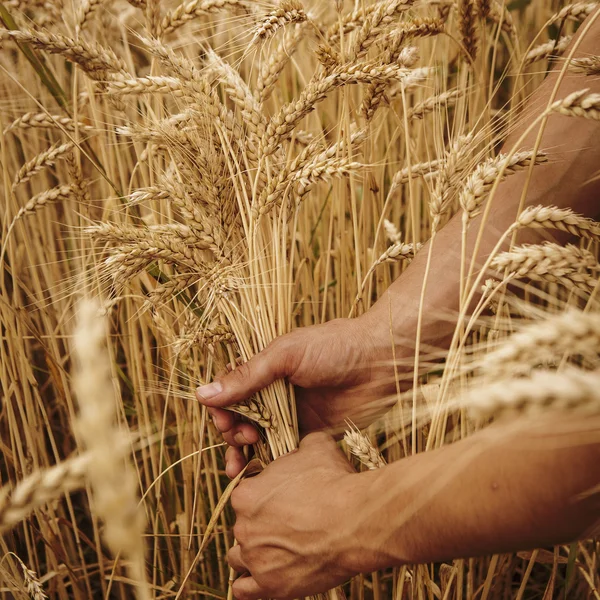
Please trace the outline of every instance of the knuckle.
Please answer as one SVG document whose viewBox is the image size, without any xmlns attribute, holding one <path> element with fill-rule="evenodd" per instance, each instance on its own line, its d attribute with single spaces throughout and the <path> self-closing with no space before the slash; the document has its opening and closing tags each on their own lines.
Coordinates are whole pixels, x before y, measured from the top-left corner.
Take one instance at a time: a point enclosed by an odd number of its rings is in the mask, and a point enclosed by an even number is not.
<svg viewBox="0 0 600 600">
<path fill-rule="evenodd" d="M 244 508 L 249 503 L 251 494 L 249 490 L 252 487 L 250 482 L 247 480 L 242 480 L 234 490 L 231 496 L 231 503 L 236 513 L 242 512 Z"/>
<path fill-rule="evenodd" d="M 241 520 L 238 519 L 233 527 L 233 533 L 234 537 L 237 541 L 240 546 L 244 546 L 244 540 L 246 539 L 246 535 L 247 527 L 243 524 Z"/>
</svg>

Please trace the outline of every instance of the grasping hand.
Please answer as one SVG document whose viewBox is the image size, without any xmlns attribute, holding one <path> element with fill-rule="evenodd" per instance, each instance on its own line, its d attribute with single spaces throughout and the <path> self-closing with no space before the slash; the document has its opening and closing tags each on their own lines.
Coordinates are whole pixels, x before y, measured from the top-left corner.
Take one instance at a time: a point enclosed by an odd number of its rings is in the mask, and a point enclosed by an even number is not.
<svg viewBox="0 0 600 600">
<path fill-rule="evenodd" d="M 385 347 L 364 318 L 336 320 L 320 325 L 298 329 L 273 341 L 265 350 L 227 374 L 217 378 L 214 382 L 197 390 L 197 399 L 208 407 L 217 427 L 230 447 L 226 455 L 227 464 L 226 471 L 230 477 L 236 476 L 244 466 L 245 460 L 241 447 L 258 441 L 258 433 L 253 425 L 244 422 L 236 415 L 221 408 L 240 402 L 280 378 L 285 378 L 296 386 L 297 411 L 301 434 L 324 429 L 335 431 L 344 427 L 346 419 L 350 419 L 361 427 L 367 426 L 393 405 L 395 386 L 393 367 L 379 366 L 386 360 Z"/>
<path fill-rule="evenodd" d="M 260 598 L 294 598 L 307 596 L 328 590 L 370 567 L 356 541 L 357 536 L 358 518 L 367 502 L 367 485 L 373 473 L 357 474 L 341 452 L 332 438 L 324 433 L 313 433 L 303 439 L 298 450 L 273 462 L 258 476 L 243 480 L 234 491 L 231 500 L 236 516 L 234 534 L 238 544 L 228 552 L 228 562 L 237 572 L 246 574 L 233 583 L 233 592 L 236 600 L 256 600 Z"/>
</svg>

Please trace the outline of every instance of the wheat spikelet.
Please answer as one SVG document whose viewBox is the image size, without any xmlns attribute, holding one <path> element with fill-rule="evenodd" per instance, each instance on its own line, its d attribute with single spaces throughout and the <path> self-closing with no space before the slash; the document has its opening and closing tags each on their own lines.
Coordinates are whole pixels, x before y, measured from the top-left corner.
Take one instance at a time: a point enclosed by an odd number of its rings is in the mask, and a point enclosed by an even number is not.
<svg viewBox="0 0 600 600">
<path fill-rule="evenodd" d="M 548 23 L 548 26 L 563 20 L 570 19 L 581 21 L 585 20 L 592 12 L 598 8 L 598 2 L 578 2 L 563 7 L 559 12 L 552 16 Z"/>
<path fill-rule="evenodd" d="M 448 208 L 452 199 L 452 192 L 460 175 L 466 167 L 467 159 L 472 149 L 472 144 L 475 138 L 470 134 L 464 136 L 460 136 L 451 143 L 450 147 L 446 152 L 443 159 L 439 164 L 436 185 L 431 197 L 429 207 L 430 214 L 432 221 L 432 228 L 435 230 L 439 224 L 441 217 Z"/>
<path fill-rule="evenodd" d="M 576 236 L 596 241 L 600 241 L 600 223 L 578 214 L 567 208 L 562 209 L 554 206 L 547 206 L 537 205 L 525 209 L 519 216 L 515 223 L 515 228 L 522 227 L 556 229 L 564 231 Z"/>
<path fill-rule="evenodd" d="M 62 185 L 40 193 L 32 197 L 24 206 L 20 208 L 13 220 L 13 223 L 27 215 L 30 215 L 50 204 L 73 197 L 75 185 L 73 184 L 68 185 Z"/>
<path fill-rule="evenodd" d="M 0 531 L 5 531 L 22 521 L 34 510 L 44 504 L 72 491 L 80 488 L 84 485 L 85 475 L 91 461 L 91 455 L 88 453 L 63 461 L 52 467 L 32 473 L 24 479 L 17 483 L 12 491 L 6 486 L 0 490 Z"/>
<path fill-rule="evenodd" d="M 416 19 L 409 24 L 399 28 L 392 33 L 386 43 L 386 50 L 383 62 L 388 63 L 396 63 L 407 68 L 413 67 L 418 57 L 418 52 L 416 48 L 403 46 L 411 38 L 435 35 L 443 31 L 444 24 L 438 19 Z M 369 85 L 365 93 L 360 109 L 361 114 L 368 120 L 372 118 L 383 99 L 387 83 L 377 82 Z M 405 89 L 408 82 L 404 81 Z"/>
<path fill-rule="evenodd" d="M 117 405 L 106 342 L 105 320 L 99 317 L 99 305 L 95 302 L 87 301 L 80 304 L 78 324 L 73 339 L 74 352 L 78 367 L 73 382 L 80 410 L 75 426 L 84 445 L 93 455 L 87 474 L 93 494 L 94 511 L 104 522 L 103 536 L 108 546 L 115 555 L 121 553 L 133 562 L 128 571 L 141 587 L 138 593 L 140 598 L 149 598 L 149 591 L 145 580 L 144 563 L 144 550 L 142 536 L 145 526 L 145 516 L 138 508 L 137 489 L 138 485 L 135 473 L 128 461 L 123 461 L 118 449 L 126 436 L 115 426 Z"/>
<path fill-rule="evenodd" d="M 476 216 L 480 211 L 481 205 L 488 192 L 500 176 L 505 177 L 529 166 L 532 161 L 533 151 L 520 151 L 511 155 L 501 154 L 496 157 L 491 158 L 477 166 L 475 170 L 469 175 L 459 195 L 459 202 L 463 212 L 463 220 L 466 222 Z M 535 157 L 535 165 L 547 161 L 545 154 L 539 152 Z"/>
<path fill-rule="evenodd" d="M 589 57 L 572 59 L 569 64 L 569 70 L 575 73 L 579 73 L 587 75 L 596 75 L 600 74 L 600 56 L 591 56 Z"/>
<path fill-rule="evenodd" d="M 597 313 L 587 313 L 571 309 L 531 324 L 514 334 L 497 348 L 485 356 L 478 367 L 481 374 L 504 376 L 510 374 L 526 372 L 537 365 L 554 361 L 566 352 L 573 356 L 582 356 L 590 363 L 597 363 L 600 352 L 600 320 Z"/>
<path fill-rule="evenodd" d="M 230 99 L 241 109 L 240 114 L 243 120 L 245 126 L 251 138 L 250 142 L 256 147 L 258 145 L 259 139 L 263 134 L 266 126 L 266 120 L 262 112 L 260 104 L 252 93 L 249 87 L 240 75 L 238 71 L 226 63 L 213 51 L 209 49 L 205 59 L 207 66 L 207 71 L 222 83 Z"/>
<path fill-rule="evenodd" d="M 251 43 L 253 45 L 266 41 L 274 35 L 278 30 L 291 23 L 298 23 L 305 22 L 308 18 L 303 6 L 298 0 L 281 0 L 279 6 L 263 18 L 261 22 L 255 27 Z"/>
<path fill-rule="evenodd" d="M 437 110 L 441 110 L 445 107 L 453 106 L 456 102 L 464 93 L 460 90 L 456 89 L 457 90 L 451 90 L 434 95 L 420 102 L 407 112 L 407 116 L 408 120 L 421 119 L 427 114 Z"/>
<path fill-rule="evenodd" d="M 255 218 L 268 212 L 275 206 L 280 204 L 281 197 L 293 190 L 297 195 L 296 203 L 300 202 L 303 196 L 319 181 L 324 181 L 336 176 L 342 176 L 363 168 L 362 164 L 350 161 L 340 154 L 347 144 L 342 140 L 319 153 L 320 142 L 316 141 L 310 144 L 288 165 L 281 169 L 277 176 L 273 178 L 265 188 L 252 208 Z M 350 145 L 360 144 L 366 137 L 363 129 L 351 135 Z"/>
<path fill-rule="evenodd" d="M 299 44 L 303 37 L 306 29 L 304 23 L 298 23 L 292 28 L 288 28 L 287 33 L 278 43 L 276 47 L 271 49 L 260 66 L 259 72 L 257 77 L 256 88 L 254 93 L 259 102 L 264 103 L 271 95 L 275 87 L 281 73 L 297 49 Z"/>
<path fill-rule="evenodd" d="M 243 9 L 250 5 L 242 0 L 190 0 L 192 1 L 183 2 L 172 10 L 168 11 L 162 19 L 156 33 L 158 36 L 170 33 L 182 25 L 196 18 L 223 10 L 239 9 Z"/>
<path fill-rule="evenodd" d="M 492 10 L 492 2 L 489 0 L 477 0 L 475 5 L 475 9 L 476 13 L 480 19 L 484 20 L 488 18 Z"/>
<path fill-rule="evenodd" d="M 384 65 L 377 63 L 357 63 L 339 67 L 326 76 L 314 80 L 306 86 L 298 99 L 284 106 L 276 116 L 272 118 L 268 125 L 262 140 L 259 155 L 266 157 L 273 153 L 295 127 L 299 121 L 311 111 L 316 103 L 320 101 L 333 89 L 347 84 L 368 83 L 375 81 L 388 81 L 394 79 L 401 79 L 410 74 L 410 70 L 405 69 L 396 65 Z"/>
<path fill-rule="evenodd" d="M 547 42 L 539 45 L 535 47 L 526 54 L 523 63 L 525 67 L 537 61 L 549 58 L 551 56 L 557 55 L 563 52 L 571 41 L 572 36 L 562 36 L 558 41 L 554 40 L 550 40 Z"/>
<path fill-rule="evenodd" d="M 600 94 L 590 93 L 588 89 L 583 89 L 569 94 L 566 98 L 554 102 L 549 109 L 549 112 L 557 112 L 564 115 L 581 117 L 596 120 L 600 120 Z"/>
<path fill-rule="evenodd" d="M 75 122 L 72 118 L 59 115 L 53 115 L 45 113 L 37 113 L 29 112 L 16 119 L 5 128 L 4 134 L 17 129 L 40 128 L 52 128 L 63 129 L 70 132 L 77 130 L 89 132 L 94 130 L 94 128 L 81 122 Z"/>
<path fill-rule="evenodd" d="M 493 22 L 501 25 L 501 29 L 508 34 L 513 40 L 517 40 L 518 36 L 514 20 L 510 11 L 502 2 L 493 1 L 491 11 L 487 17 Z"/>
<path fill-rule="evenodd" d="M 471 61 L 475 60 L 477 52 L 476 19 L 475 17 L 476 13 L 473 0 L 460 0 L 459 5 L 459 17 L 458 24 L 461 37 L 461 41 L 467 55 Z"/>
<path fill-rule="evenodd" d="M 410 178 L 422 177 L 426 179 L 430 179 L 436 175 L 442 163 L 443 162 L 435 158 L 434 160 L 422 163 L 411 165 L 410 169 L 406 167 L 396 172 L 393 177 L 390 187 L 389 194 L 393 194 L 401 185 L 409 181 Z"/>
<path fill-rule="evenodd" d="M 63 143 L 57 142 L 49 148 L 37 155 L 32 159 L 23 165 L 15 177 L 12 186 L 13 191 L 21 184 L 25 183 L 31 179 L 35 174 L 47 167 L 54 165 L 58 159 L 71 151 L 74 146 L 72 142 Z"/>
<path fill-rule="evenodd" d="M 170 235 L 162 229 L 155 233 L 152 229 L 111 223 L 102 223 L 97 225 L 84 228 L 84 232 L 100 242 L 116 244 L 121 251 L 125 251 L 132 257 L 136 256 L 164 260 L 185 265 L 191 268 L 204 262 L 203 256 L 199 253 L 199 249 L 210 249 L 217 253 L 219 249 L 215 247 L 214 239 L 207 235 L 201 238 L 199 232 L 194 232 L 194 246 L 183 242 L 180 237 Z M 189 235 L 193 230 L 188 228 Z"/>
<path fill-rule="evenodd" d="M 113 51 L 96 43 L 81 39 L 75 40 L 62 34 L 22 28 L 21 30 L 0 30 L 0 38 L 9 37 L 19 42 L 27 43 L 34 47 L 53 54 L 59 54 L 68 60 L 77 64 L 91 77 L 105 78 L 108 73 L 116 73 L 125 71 L 125 64 Z"/>
<path fill-rule="evenodd" d="M 600 353 L 600 314 L 572 310 L 568 310 L 527 325 L 512 335 L 479 361 L 477 368 L 481 375 L 494 379 L 512 376 L 529 371 L 537 365 L 553 361 L 567 352 L 574 356 L 582 356 L 590 360 L 597 360 Z"/>
<path fill-rule="evenodd" d="M 533 280 L 559 283 L 569 288 L 577 287 L 590 292 L 595 286 L 598 280 L 588 274 L 587 270 L 598 270 L 598 264 L 594 255 L 571 244 L 564 247 L 554 243 L 545 243 L 538 245 L 525 245 L 514 248 L 510 251 L 501 253 L 492 260 L 491 267 L 496 270 L 508 272 L 510 278 L 522 278 L 526 277 Z"/>
<path fill-rule="evenodd" d="M 85 28 L 85 26 L 92 16 L 95 11 L 101 6 L 103 0 L 82 0 L 76 11 L 76 33 L 79 34 L 79 32 Z"/>
<path fill-rule="evenodd" d="M 384 228 L 386 235 L 387 239 L 393 244 L 399 243 L 401 239 L 401 235 L 396 226 L 396 225 L 391 222 L 387 219 L 384 219 Z"/>
<path fill-rule="evenodd" d="M 600 411 L 600 373 L 571 368 L 565 368 L 558 371 L 541 370 L 532 372 L 528 378 L 511 378 L 501 379 L 491 384 L 477 387 L 465 395 L 461 402 L 467 409 L 472 418 L 482 420 L 493 417 L 516 416 L 524 414 L 535 415 L 551 410 L 587 415 L 598 415 Z"/>
<path fill-rule="evenodd" d="M 29 568 L 21 559 L 18 555 L 10 551 L 2 557 L 2 561 L 7 556 L 12 556 L 18 563 L 21 569 L 23 576 L 23 583 L 29 596 L 33 600 L 44 600 L 48 598 L 43 589 L 42 585 L 37 576 L 36 572 Z"/>
<path fill-rule="evenodd" d="M 385 32 L 387 28 L 393 21 L 397 15 L 409 9 L 414 0 L 388 0 L 379 3 L 370 11 L 356 32 L 353 42 L 352 49 L 350 54 L 354 59 L 358 59 L 364 56 L 368 50 L 377 40 L 380 35 Z"/>
<path fill-rule="evenodd" d="M 244 402 L 226 407 L 223 407 L 227 410 L 237 413 L 254 422 L 266 429 L 276 430 L 277 429 L 274 417 L 265 406 L 254 399 L 249 399 Z"/>
<path fill-rule="evenodd" d="M 386 462 L 376 448 L 372 444 L 368 437 L 358 431 L 352 430 L 347 430 L 344 434 L 344 441 L 353 455 L 357 457 L 361 463 L 365 465 L 370 470 L 374 470 L 385 466 Z"/>
</svg>

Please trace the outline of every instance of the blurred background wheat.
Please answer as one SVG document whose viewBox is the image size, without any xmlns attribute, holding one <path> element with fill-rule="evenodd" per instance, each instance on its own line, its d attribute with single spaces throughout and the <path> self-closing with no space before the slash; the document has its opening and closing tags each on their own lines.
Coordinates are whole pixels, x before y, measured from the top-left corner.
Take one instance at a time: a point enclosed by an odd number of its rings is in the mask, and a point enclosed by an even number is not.
<svg viewBox="0 0 600 600">
<path fill-rule="evenodd" d="M 497 180 L 548 161 L 543 148 L 498 149 L 509 132 L 518 131 L 522 105 L 561 57 L 575 31 L 597 6 L 590 2 L 445 0 L 316 1 L 175 0 L 9 0 L 0 5 L 0 159 L 2 171 L 1 343 L 0 494 L 0 594 L 6 598 L 129 598 L 228 597 L 230 571 L 224 557 L 233 543 L 222 440 L 192 392 L 231 364 L 246 360 L 292 328 L 363 314 L 453 214 L 463 214 L 464 234 Z M 418 373 L 403 369 L 393 409 L 363 435 L 352 430 L 346 443 L 369 469 L 462 437 L 501 413 L 521 414 L 557 405 L 594 414 L 599 410 L 598 224 L 567 210 L 533 206 L 522 212 L 506 237 L 525 227 L 563 230 L 578 237 L 571 245 L 516 246 L 489 259 L 497 279 L 471 271 L 458 308 L 465 312 L 474 294 L 483 293 L 473 317 L 460 330 L 449 352 L 417 347 Z M 356 577 L 343 590 L 350 599 L 599 598 L 598 541 L 590 540 L 567 547 L 401 568 Z M 299 436 L 292 387 L 280 381 L 234 410 L 262 427 L 256 454 L 266 463 L 296 447 Z M 598 118 L 599 98 L 585 91 L 552 107 L 575 118 Z M 570 66 L 592 77 L 599 72 L 597 57 L 587 57 Z M 457 258 L 467 276 L 471 269 L 457 238 Z"/>
</svg>

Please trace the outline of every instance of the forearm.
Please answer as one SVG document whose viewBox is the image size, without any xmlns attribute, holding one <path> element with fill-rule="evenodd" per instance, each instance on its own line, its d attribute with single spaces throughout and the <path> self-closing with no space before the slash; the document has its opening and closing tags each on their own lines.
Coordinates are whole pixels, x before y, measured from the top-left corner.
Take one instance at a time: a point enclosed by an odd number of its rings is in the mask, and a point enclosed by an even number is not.
<svg viewBox="0 0 600 600">
<path fill-rule="evenodd" d="M 540 204 L 571 208 L 575 211 L 593 217 L 597 217 L 600 182 L 597 173 L 600 160 L 600 122 L 559 115 L 550 115 L 544 131 L 540 148 L 548 157 L 547 163 L 535 166 L 530 177 L 529 168 L 512 175 L 500 184 L 492 199 L 488 218 L 482 223 L 482 214 L 470 222 L 466 242 L 465 254 L 467 258 L 466 273 L 471 260 L 477 266 L 482 266 L 500 238 L 517 217 L 523 191 L 527 184 L 524 206 Z M 456 314 L 460 306 L 460 292 L 462 215 L 458 214 L 437 234 L 431 252 L 430 266 L 423 309 L 422 342 L 439 346 L 448 341 L 455 325 L 447 315 Z M 408 268 L 367 313 L 364 317 L 371 327 L 381 329 L 382 338 L 389 339 L 390 306 L 397 345 L 413 345 L 430 241 L 419 253 Z M 530 99 L 521 119 L 523 125 L 509 135 L 504 144 L 503 151 L 507 152 L 513 148 L 526 128 L 540 115 L 547 105 L 559 75 L 560 68 L 556 68 L 547 78 Z M 600 79 L 577 74 L 567 73 L 560 86 L 556 98 L 563 98 L 573 91 L 588 88 L 593 92 L 600 92 Z M 600 55 L 600 18 L 597 18 L 580 44 L 575 56 Z M 526 230 L 519 233 L 519 242 L 535 242 L 550 235 L 547 231 Z M 536 125 L 516 149 L 534 149 L 539 129 Z M 475 248 L 480 227 L 483 227 L 477 252 Z"/>
<path fill-rule="evenodd" d="M 561 417 L 557 419 L 544 419 L 517 426 L 495 426 L 450 446 L 401 460 L 378 471 L 361 474 L 364 493 L 359 496 L 357 514 L 352 516 L 357 524 L 353 540 L 356 551 L 349 553 L 349 560 L 357 560 L 359 570 L 372 570 L 386 566 L 440 561 L 449 559 L 521 550 L 568 542 L 587 534 L 600 521 L 600 423 Z"/>
</svg>

